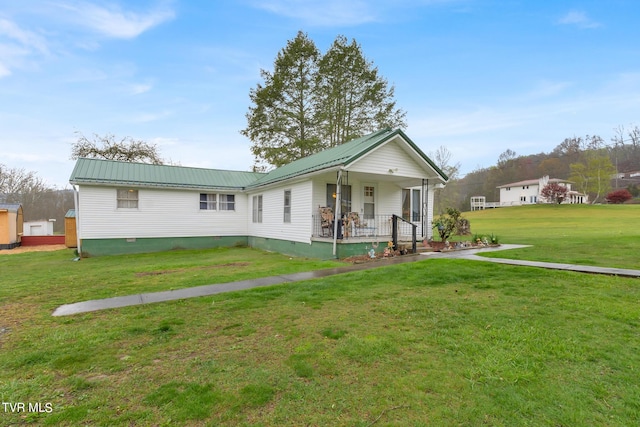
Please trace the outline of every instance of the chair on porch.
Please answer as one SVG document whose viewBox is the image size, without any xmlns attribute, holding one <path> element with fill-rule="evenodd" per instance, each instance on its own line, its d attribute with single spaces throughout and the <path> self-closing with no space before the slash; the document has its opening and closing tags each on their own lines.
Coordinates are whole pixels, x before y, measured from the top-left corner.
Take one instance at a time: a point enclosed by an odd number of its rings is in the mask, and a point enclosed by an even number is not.
<svg viewBox="0 0 640 427">
<path fill-rule="evenodd" d="M 319 207 L 319 211 L 321 228 L 322 236 L 333 236 L 333 224 L 334 218 L 333 209 L 330 207 Z"/>
<path fill-rule="evenodd" d="M 349 233 L 346 235 L 357 236 L 368 236 L 374 234 L 376 228 L 368 225 L 366 221 L 362 221 L 358 212 L 350 212 L 346 218 L 346 222 L 345 233 Z"/>
</svg>

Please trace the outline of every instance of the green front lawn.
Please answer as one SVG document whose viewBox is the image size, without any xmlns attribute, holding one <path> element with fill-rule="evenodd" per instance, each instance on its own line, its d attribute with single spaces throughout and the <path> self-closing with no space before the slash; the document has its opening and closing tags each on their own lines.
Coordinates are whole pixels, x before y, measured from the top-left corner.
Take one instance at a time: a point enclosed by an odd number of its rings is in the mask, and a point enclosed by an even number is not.
<svg viewBox="0 0 640 427">
<path fill-rule="evenodd" d="M 72 251 L 0 256 L 0 395 L 2 399 L 0 425 L 227 425 L 266 426 L 279 425 L 412 426 L 435 425 L 628 426 L 640 423 L 640 389 L 637 372 L 640 361 L 640 289 L 638 280 L 457 260 L 434 259 L 301 282 L 220 295 L 55 318 L 50 314 L 58 305 L 88 299 L 169 289 L 337 266 L 339 262 L 305 260 L 248 249 L 232 249 L 91 258 L 74 263 Z M 488 222 L 487 232 L 499 234 L 503 243 L 546 242 L 565 250 L 596 231 L 573 232 L 554 243 L 554 235 L 512 226 L 506 235 Z M 616 257 L 622 265 L 632 265 L 639 246 L 631 240 L 631 251 L 619 251 Z M 19 402 L 44 412 L 10 412 Z M 584 259 L 598 258 L 595 246 L 585 245 Z M 472 232 L 481 225 L 471 218 Z"/>
<path fill-rule="evenodd" d="M 499 236 L 501 243 L 530 244 L 531 248 L 487 254 L 488 256 L 541 261 L 636 269 L 640 268 L 640 263 L 636 255 L 640 242 L 640 205 L 536 205 L 493 209 L 464 213 L 464 217 L 470 220 L 472 233 L 487 234 L 493 233 Z"/>
</svg>

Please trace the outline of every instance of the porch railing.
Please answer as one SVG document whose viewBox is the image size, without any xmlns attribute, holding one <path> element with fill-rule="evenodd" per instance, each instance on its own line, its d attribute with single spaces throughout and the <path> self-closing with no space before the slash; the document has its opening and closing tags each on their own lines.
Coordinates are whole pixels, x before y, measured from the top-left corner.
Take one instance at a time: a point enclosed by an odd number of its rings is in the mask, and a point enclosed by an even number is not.
<svg viewBox="0 0 640 427">
<path fill-rule="evenodd" d="M 398 243 L 400 236 L 399 232 L 402 226 L 410 226 L 411 230 L 412 253 L 416 253 L 417 246 L 416 243 L 416 237 L 417 225 L 414 224 L 408 221 L 403 218 L 396 215 L 392 215 L 392 239 L 394 251 L 398 249 Z"/>
<path fill-rule="evenodd" d="M 338 239 L 343 240 L 372 238 L 381 240 L 385 239 L 392 240 L 394 233 L 394 215 L 377 215 L 370 217 L 348 215 L 338 221 Z M 334 224 L 327 221 L 323 221 L 320 215 L 313 215 L 313 237 L 322 237 L 333 238 L 334 234 Z M 399 217 L 400 219 L 396 225 L 397 239 L 409 241 L 411 239 L 415 241 L 415 234 L 416 225 Z"/>
</svg>

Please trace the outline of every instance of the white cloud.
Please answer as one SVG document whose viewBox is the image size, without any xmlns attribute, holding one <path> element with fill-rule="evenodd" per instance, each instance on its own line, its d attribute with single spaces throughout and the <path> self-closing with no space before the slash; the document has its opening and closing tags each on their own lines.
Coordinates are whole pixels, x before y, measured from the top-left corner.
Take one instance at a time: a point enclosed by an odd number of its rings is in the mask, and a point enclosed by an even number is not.
<svg viewBox="0 0 640 427">
<path fill-rule="evenodd" d="M 526 112 L 513 110 L 503 111 L 488 107 L 482 107 L 469 111 L 428 111 L 420 114 L 428 119 L 419 119 L 410 123 L 411 131 L 417 135 L 430 138 L 434 137 L 453 136 L 471 135 L 508 128 L 513 128 L 522 125 L 528 120 Z"/>
<path fill-rule="evenodd" d="M 589 29 L 597 28 L 602 26 L 602 24 L 593 20 L 588 17 L 586 13 L 582 11 L 572 10 L 558 20 L 558 23 L 564 25 L 574 25 L 580 28 Z"/>
<path fill-rule="evenodd" d="M 275 14 L 302 20 L 311 25 L 328 26 L 356 25 L 364 23 L 376 21 L 377 17 L 369 2 L 358 0 L 347 1 L 341 0 L 318 1 L 312 0 L 262 0 L 254 3 L 255 7 L 266 10 Z"/>
<path fill-rule="evenodd" d="M 86 2 L 77 2 L 73 4 L 59 5 L 62 7 L 73 12 L 76 23 L 89 28 L 109 37 L 127 39 L 134 38 L 151 28 L 174 18 L 175 14 L 171 9 L 161 6 L 154 10 L 144 13 L 138 13 L 124 10 L 116 4 L 98 5 Z"/>
<path fill-rule="evenodd" d="M 161 111 L 163 112 L 151 113 L 142 113 L 136 114 L 130 117 L 128 121 L 132 123 L 145 123 L 158 121 L 169 117 L 173 115 L 173 113 L 169 111 Z"/>
<path fill-rule="evenodd" d="M 46 41 L 42 36 L 34 32 L 28 31 L 23 29 L 15 23 L 6 19 L 0 18 L 0 59 L 0 78 L 8 76 L 12 74 L 12 70 L 24 66 L 26 59 L 33 55 L 46 55 L 49 53 Z"/>
<path fill-rule="evenodd" d="M 526 94 L 526 98 L 532 99 L 545 98 L 555 96 L 560 94 L 573 85 L 569 82 L 557 82 L 546 80 L 541 80 L 534 88 L 533 90 Z"/>
<path fill-rule="evenodd" d="M 253 5 L 258 8 L 279 15 L 300 20 L 309 25 L 318 26 L 355 26 L 372 22 L 380 22 L 400 13 L 407 13 L 416 8 L 461 3 L 461 0 L 396 0 L 392 2 L 385 0 L 284 0 L 253 0 Z"/>
<path fill-rule="evenodd" d="M 132 84 L 130 87 L 130 93 L 133 95 L 137 95 L 145 93 L 151 90 L 154 87 L 150 84 Z"/>
<path fill-rule="evenodd" d="M 0 37 L 3 36 L 12 40 L 22 46 L 32 49 L 34 49 L 42 53 L 47 53 L 48 49 L 44 38 L 37 34 L 36 33 L 21 29 L 18 25 L 6 19 L 0 19 Z"/>
</svg>

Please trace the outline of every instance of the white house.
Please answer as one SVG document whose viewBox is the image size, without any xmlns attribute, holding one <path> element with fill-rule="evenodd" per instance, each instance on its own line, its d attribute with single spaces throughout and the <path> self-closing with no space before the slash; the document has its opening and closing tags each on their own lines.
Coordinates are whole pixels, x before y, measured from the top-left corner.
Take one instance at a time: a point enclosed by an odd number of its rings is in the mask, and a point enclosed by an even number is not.
<svg viewBox="0 0 640 427">
<path fill-rule="evenodd" d="M 588 196 L 571 189 L 571 182 L 566 180 L 551 178 L 545 176 L 539 179 L 521 181 L 502 185 L 497 187 L 500 191 L 500 206 L 515 206 L 540 203 L 549 203 L 541 194 L 542 189 L 550 183 L 556 183 L 566 187 L 568 191 L 565 199 L 562 203 L 573 204 L 577 204 L 588 203 Z"/>
<path fill-rule="evenodd" d="M 399 233 L 406 240 L 415 226 L 417 238 L 430 237 L 434 189 L 445 184 L 449 178 L 401 131 L 386 129 L 298 160 L 266 173 L 229 171 L 79 158 L 69 180 L 75 191 L 76 219 L 79 251 L 83 256 L 157 251 L 175 248 L 205 248 L 221 246 L 245 245 L 291 254 L 322 258 L 347 256 L 365 253 L 366 249 L 391 239 L 395 221 Z"/>
</svg>

